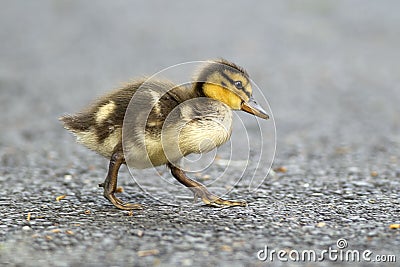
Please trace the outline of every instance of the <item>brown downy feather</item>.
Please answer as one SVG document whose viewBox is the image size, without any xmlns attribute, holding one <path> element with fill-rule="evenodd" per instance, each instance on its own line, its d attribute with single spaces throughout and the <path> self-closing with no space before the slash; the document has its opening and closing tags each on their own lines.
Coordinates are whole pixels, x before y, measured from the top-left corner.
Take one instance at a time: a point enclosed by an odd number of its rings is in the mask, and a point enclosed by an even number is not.
<svg viewBox="0 0 400 267">
<path fill-rule="evenodd" d="M 161 110 L 152 109 L 147 119 L 150 132 L 160 132 L 164 120 L 171 110 L 185 100 L 198 96 L 189 86 L 184 86 L 178 87 L 168 81 L 156 81 L 152 80 L 146 81 L 146 77 L 130 83 L 128 83 L 123 87 L 115 90 L 99 99 L 87 108 L 77 114 L 71 115 L 65 115 L 59 119 L 64 123 L 65 128 L 73 133 L 77 138 L 77 142 L 81 143 L 90 149 L 95 151 L 106 157 L 110 157 L 116 148 L 121 148 L 122 138 L 122 128 L 125 114 L 131 99 L 139 87 L 143 85 L 143 90 L 159 90 L 163 91 L 166 88 L 172 88 L 159 99 Z M 153 123 L 156 127 L 150 127 Z"/>
</svg>

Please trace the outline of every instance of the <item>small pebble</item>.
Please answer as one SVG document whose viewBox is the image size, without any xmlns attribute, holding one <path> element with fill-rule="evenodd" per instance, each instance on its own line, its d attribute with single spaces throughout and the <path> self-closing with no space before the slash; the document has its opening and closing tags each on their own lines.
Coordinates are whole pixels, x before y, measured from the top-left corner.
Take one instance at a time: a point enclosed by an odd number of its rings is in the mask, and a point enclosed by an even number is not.
<svg viewBox="0 0 400 267">
<path fill-rule="evenodd" d="M 144 231 L 140 230 L 137 231 L 137 236 L 140 237 L 142 237 L 144 235 Z"/>
<path fill-rule="evenodd" d="M 400 229 L 400 224 L 392 224 L 388 227 L 391 229 Z"/>
<path fill-rule="evenodd" d="M 232 252 L 233 250 L 231 246 L 227 245 L 223 245 L 220 247 L 222 251 L 228 252 Z"/>
<path fill-rule="evenodd" d="M 356 195 L 352 194 L 345 194 L 347 195 L 343 195 L 343 198 L 346 200 L 352 200 L 356 199 Z"/>
<path fill-rule="evenodd" d="M 66 197 L 66 195 L 61 195 L 57 197 L 56 198 L 57 203 L 58 202 Z"/>
<path fill-rule="evenodd" d="M 139 257 L 142 257 L 155 255 L 159 254 L 159 250 L 157 249 L 153 249 L 149 250 L 145 250 L 139 251 L 137 253 Z"/>
<path fill-rule="evenodd" d="M 28 226 L 26 225 L 22 227 L 23 232 L 24 231 L 28 231 L 33 230 Z"/>
<path fill-rule="evenodd" d="M 320 197 L 320 196 L 324 196 L 324 194 L 322 193 L 315 192 L 317 193 L 312 193 L 311 196 Z"/>
<path fill-rule="evenodd" d="M 365 181 L 354 181 L 351 183 L 359 187 L 373 187 L 373 186 L 372 184 Z"/>
<path fill-rule="evenodd" d="M 201 179 L 205 180 L 209 180 L 211 177 L 211 176 L 207 174 L 201 177 L 203 178 Z"/>
<path fill-rule="evenodd" d="M 287 172 L 287 168 L 283 166 L 281 166 L 274 169 L 275 172 L 286 173 Z"/>
<path fill-rule="evenodd" d="M 183 259 L 181 263 L 182 263 L 182 266 L 192 266 L 193 262 L 192 259 L 188 258 L 184 259 Z"/>
<path fill-rule="evenodd" d="M 376 231 L 372 231 L 368 233 L 367 236 L 369 237 L 373 237 L 378 235 L 378 232 Z"/>
<path fill-rule="evenodd" d="M 371 171 L 370 175 L 372 176 L 370 177 L 377 177 L 378 176 L 378 172 L 376 171 Z"/>
</svg>

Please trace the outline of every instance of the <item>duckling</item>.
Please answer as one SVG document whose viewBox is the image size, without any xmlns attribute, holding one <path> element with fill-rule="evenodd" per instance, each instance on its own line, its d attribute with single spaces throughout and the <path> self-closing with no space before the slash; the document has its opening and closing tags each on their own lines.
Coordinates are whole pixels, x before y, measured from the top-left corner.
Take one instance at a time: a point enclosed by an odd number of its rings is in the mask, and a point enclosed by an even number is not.
<svg viewBox="0 0 400 267">
<path fill-rule="evenodd" d="M 177 163 L 182 157 L 194 153 L 201 153 L 209 151 L 223 144 L 230 139 L 232 128 L 232 110 L 241 110 L 264 119 L 269 118 L 265 110 L 257 104 L 252 95 L 252 89 L 248 73 L 241 67 L 224 59 L 208 60 L 198 72 L 193 82 L 185 85 L 177 85 L 167 80 L 158 80 L 142 78 L 129 83 L 105 95 L 76 115 L 66 115 L 60 118 L 65 128 L 74 134 L 78 142 L 101 155 L 110 159 L 107 175 L 103 183 L 98 185 L 104 189 L 103 195 L 116 207 L 125 210 L 137 209 L 141 208 L 140 204 L 132 204 L 124 202 L 115 196 L 119 168 L 123 164 L 141 169 L 157 166 L 165 165 L 170 169 L 172 176 L 194 193 L 195 198 L 200 197 L 205 204 L 212 206 L 246 206 L 246 201 L 235 201 L 223 199 L 209 192 L 205 186 L 187 176 Z M 122 142 L 123 126 L 131 135 L 126 145 Z M 135 103 L 133 110 L 126 111 L 133 97 L 137 97 L 141 100 Z"/>
</svg>

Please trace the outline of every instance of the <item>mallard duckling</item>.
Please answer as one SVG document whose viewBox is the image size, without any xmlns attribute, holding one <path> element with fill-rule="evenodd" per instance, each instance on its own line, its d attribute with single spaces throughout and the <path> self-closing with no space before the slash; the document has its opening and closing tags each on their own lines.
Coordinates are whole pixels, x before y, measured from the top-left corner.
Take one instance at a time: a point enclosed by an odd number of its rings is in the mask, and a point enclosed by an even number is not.
<svg viewBox="0 0 400 267">
<path fill-rule="evenodd" d="M 132 82 L 106 95 L 81 112 L 75 115 L 67 115 L 60 118 L 65 128 L 73 133 L 77 138 L 78 142 L 110 159 L 108 173 L 104 182 L 98 185 L 104 188 L 104 196 L 117 208 L 127 210 L 140 208 L 140 204 L 133 204 L 125 203 L 114 195 L 117 187 L 117 178 L 119 169 L 122 164 L 127 164 L 126 159 L 129 158 L 128 165 L 137 168 L 146 168 L 165 164 L 169 167 L 173 176 L 181 183 L 193 191 L 195 198 L 200 197 L 205 204 L 216 206 L 247 206 L 246 202 L 225 200 L 209 192 L 204 185 L 187 177 L 185 173 L 176 163 L 182 157 L 192 153 L 200 153 L 209 151 L 223 144 L 230 138 L 232 122 L 232 110 L 242 110 L 264 119 L 269 118 L 264 109 L 257 104 L 252 96 L 252 89 L 248 74 L 244 69 L 223 59 L 209 61 L 200 69 L 196 78 L 191 84 L 178 86 L 167 80 L 148 81 L 144 78 Z M 141 102 L 135 105 L 133 117 L 128 120 L 125 116 L 132 113 L 127 111 L 131 99 L 138 94 L 138 88 L 141 88 Z M 123 126 L 134 134 L 129 143 L 128 148 L 123 146 L 122 138 Z M 172 146 L 173 153 L 166 151 L 165 146 Z M 194 101 L 198 99 L 203 101 Z"/>
</svg>

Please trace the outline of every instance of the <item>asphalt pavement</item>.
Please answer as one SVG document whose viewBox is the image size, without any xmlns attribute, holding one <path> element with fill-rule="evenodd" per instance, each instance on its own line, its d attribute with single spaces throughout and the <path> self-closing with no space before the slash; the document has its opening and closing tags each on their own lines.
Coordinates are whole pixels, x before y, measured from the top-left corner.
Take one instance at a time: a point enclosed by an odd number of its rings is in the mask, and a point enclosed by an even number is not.
<svg viewBox="0 0 400 267">
<path fill-rule="evenodd" d="M 3 1 L 0 15 L 0 265 L 5 266 L 283 266 L 341 266 L 349 264 L 357 266 L 398 266 L 400 259 L 400 52 L 400 5 L 398 1 L 193 1 L 189 3 L 178 1 Z M 249 207 L 215 208 L 193 203 L 190 191 L 175 184 L 165 167 L 156 172 L 133 171 L 133 179 L 126 167 L 121 170 L 119 184 L 124 190 L 118 195 L 129 202 L 142 204 L 144 209 L 131 212 L 118 210 L 105 200 L 98 185 L 105 177 L 108 161 L 75 143 L 73 136 L 63 129 L 57 117 L 76 112 L 95 98 L 131 79 L 145 74 L 150 75 L 176 63 L 223 57 L 245 67 L 260 90 L 255 96 L 265 96 L 274 119 L 259 123 L 244 113 L 236 117 L 232 146 L 221 147 L 211 167 L 191 176 L 208 185 L 211 191 L 221 193 L 231 189 L 227 198 L 247 200 Z M 261 183 L 258 188 L 249 187 L 248 178 L 255 173 L 254 178 Z M 317 259 L 301 259 L 311 251 L 315 251 Z M 272 171 L 265 177 L 273 156 Z"/>
</svg>

